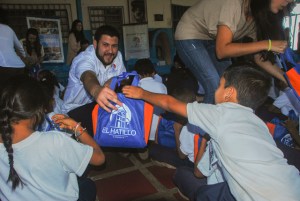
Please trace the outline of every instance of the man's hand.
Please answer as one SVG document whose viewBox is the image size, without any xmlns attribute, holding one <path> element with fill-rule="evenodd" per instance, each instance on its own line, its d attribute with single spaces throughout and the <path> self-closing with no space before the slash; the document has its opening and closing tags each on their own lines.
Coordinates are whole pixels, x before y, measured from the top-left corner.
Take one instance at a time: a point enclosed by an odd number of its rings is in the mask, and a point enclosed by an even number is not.
<svg viewBox="0 0 300 201">
<path fill-rule="evenodd" d="M 117 107 L 113 105 L 110 101 L 111 101 L 121 106 L 122 106 L 122 104 L 118 99 L 117 94 L 106 85 L 102 87 L 99 82 L 97 78 L 95 73 L 92 71 L 85 71 L 81 76 L 81 81 L 82 81 L 85 88 L 99 105 L 108 112 L 111 112 L 111 109 L 116 110 L 117 110 Z"/>
<path fill-rule="evenodd" d="M 119 101 L 116 93 L 108 87 L 107 86 L 101 87 L 102 86 L 97 86 L 95 89 L 93 94 L 92 95 L 97 103 L 104 109 L 108 112 L 111 112 L 111 108 L 113 110 L 117 110 L 117 107 L 110 102 L 112 102 L 116 103 L 118 105 L 122 106 L 122 103 Z"/>
</svg>

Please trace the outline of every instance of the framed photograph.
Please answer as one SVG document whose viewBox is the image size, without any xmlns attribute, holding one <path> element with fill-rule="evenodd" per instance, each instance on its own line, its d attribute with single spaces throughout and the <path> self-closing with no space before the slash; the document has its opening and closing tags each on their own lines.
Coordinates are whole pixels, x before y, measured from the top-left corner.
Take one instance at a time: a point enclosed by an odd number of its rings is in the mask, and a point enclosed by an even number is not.
<svg viewBox="0 0 300 201">
<path fill-rule="evenodd" d="M 149 58 L 150 56 L 149 44 L 148 33 L 148 28 L 147 24 L 132 24 L 130 25 L 124 25 L 123 28 L 124 47 L 125 53 L 125 60 L 127 61 L 130 59 L 134 59 Z"/>
<path fill-rule="evenodd" d="M 133 24 L 137 23 L 139 24 L 146 23 L 147 21 L 147 15 L 146 10 L 147 12 L 145 0 L 128 0 L 129 18 L 130 23 Z"/>
<path fill-rule="evenodd" d="M 41 43 L 44 49 L 45 54 L 43 63 L 62 63 L 64 62 L 64 58 L 62 40 L 62 36 L 60 24 L 60 20 L 58 19 L 51 19 L 41 18 L 31 17 L 27 17 L 27 22 L 28 28 L 34 28 L 38 30 L 40 39 L 40 43 Z"/>
</svg>

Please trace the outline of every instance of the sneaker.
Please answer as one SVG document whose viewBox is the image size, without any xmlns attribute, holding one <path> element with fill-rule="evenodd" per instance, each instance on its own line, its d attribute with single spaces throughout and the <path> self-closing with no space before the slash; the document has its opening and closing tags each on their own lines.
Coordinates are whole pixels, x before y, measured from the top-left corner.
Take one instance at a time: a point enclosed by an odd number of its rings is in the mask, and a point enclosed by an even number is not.
<svg viewBox="0 0 300 201">
<path fill-rule="evenodd" d="M 170 164 L 164 162 L 153 160 L 152 160 L 155 164 L 159 166 L 164 167 L 171 169 L 176 169 L 176 167 Z"/>
</svg>

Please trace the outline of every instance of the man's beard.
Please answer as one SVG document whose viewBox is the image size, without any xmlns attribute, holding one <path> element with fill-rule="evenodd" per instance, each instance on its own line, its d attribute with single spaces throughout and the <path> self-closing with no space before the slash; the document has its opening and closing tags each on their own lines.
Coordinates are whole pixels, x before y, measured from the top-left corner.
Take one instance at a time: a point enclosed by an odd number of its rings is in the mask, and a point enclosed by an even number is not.
<svg viewBox="0 0 300 201">
<path fill-rule="evenodd" d="M 95 51 L 97 58 L 101 61 L 104 66 L 108 66 L 108 65 L 112 64 L 113 61 L 116 57 L 116 55 L 115 55 L 110 63 L 105 62 L 104 57 L 105 56 L 101 56 L 98 52 L 98 43 L 95 50 Z"/>
</svg>

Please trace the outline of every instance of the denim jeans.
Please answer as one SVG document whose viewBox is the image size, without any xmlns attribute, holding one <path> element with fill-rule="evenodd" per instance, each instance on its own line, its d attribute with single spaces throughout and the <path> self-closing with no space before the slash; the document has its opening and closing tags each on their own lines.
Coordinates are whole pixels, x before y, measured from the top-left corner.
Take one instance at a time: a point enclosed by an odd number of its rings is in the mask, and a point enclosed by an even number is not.
<svg viewBox="0 0 300 201">
<path fill-rule="evenodd" d="M 209 185 L 207 185 L 207 179 L 205 178 L 201 179 L 194 176 L 194 168 L 188 167 L 181 167 L 177 168 L 173 178 L 173 181 L 178 188 L 182 194 L 189 198 L 189 200 L 194 201 L 236 201 L 235 199 L 231 193 L 228 185 L 227 182 L 223 182 L 215 184 Z"/>
<path fill-rule="evenodd" d="M 189 198 L 189 200 L 193 201 L 195 199 L 195 195 L 198 189 L 203 186 L 207 185 L 207 179 L 205 178 L 201 179 L 196 177 L 194 174 L 194 168 L 192 167 L 178 167 L 175 172 L 174 176 L 173 177 L 173 181 L 182 194 Z"/>
<path fill-rule="evenodd" d="M 214 103 L 214 93 L 218 87 L 220 78 L 225 70 L 231 63 L 231 59 L 223 59 L 221 60 L 217 59 L 215 51 L 215 40 L 205 40 L 191 39 L 189 40 L 179 40 L 175 41 L 176 49 L 179 56 L 186 66 L 192 72 L 203 87 L 205 92 L 204 103 Z"/>
</svg>

